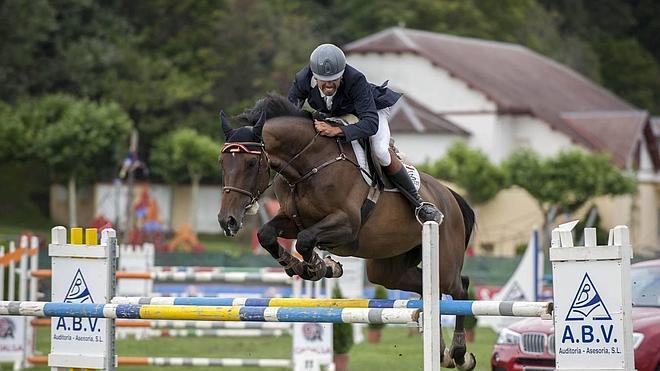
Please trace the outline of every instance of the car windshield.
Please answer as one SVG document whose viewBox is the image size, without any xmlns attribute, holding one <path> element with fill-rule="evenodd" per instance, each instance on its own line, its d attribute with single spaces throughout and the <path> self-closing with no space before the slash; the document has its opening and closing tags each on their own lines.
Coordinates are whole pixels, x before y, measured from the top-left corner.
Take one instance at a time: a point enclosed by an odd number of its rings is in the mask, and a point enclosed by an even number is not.
<svg viewBox="0 0 660 371">
<path fill-rule="evenodd" d="M 631 268 L 632 288 L 632 300 L 634 306 L 649 306 L 660 307 L 660 265 L 656 266 L 636 267 Z"/>
</svg>

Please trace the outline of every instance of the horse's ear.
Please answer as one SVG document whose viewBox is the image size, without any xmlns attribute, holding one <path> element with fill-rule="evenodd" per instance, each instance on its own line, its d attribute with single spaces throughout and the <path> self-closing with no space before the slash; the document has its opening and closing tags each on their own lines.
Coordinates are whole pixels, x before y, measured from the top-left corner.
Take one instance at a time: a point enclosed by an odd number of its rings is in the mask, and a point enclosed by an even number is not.
<svg viewBox="0 0 660 371">
<path fill-rule="evenodd" d="M 266 115 L 264 111 L 263 110 L 257 122 L 253 126 L 253 130 L 252 128 L 253 134 L 254 134 L 260 138 L 261 138 L 263 126 L 266 120 Z"/>
<path fill-rule="evenodd" d="M 230 124 L 228 119 L 223 110 L 221 110 L 220 115 L 221 123 L 223 131 L 225 138 L 225 140 L 228 140 L 233 132 L 233 129 Z"/>
</svg>

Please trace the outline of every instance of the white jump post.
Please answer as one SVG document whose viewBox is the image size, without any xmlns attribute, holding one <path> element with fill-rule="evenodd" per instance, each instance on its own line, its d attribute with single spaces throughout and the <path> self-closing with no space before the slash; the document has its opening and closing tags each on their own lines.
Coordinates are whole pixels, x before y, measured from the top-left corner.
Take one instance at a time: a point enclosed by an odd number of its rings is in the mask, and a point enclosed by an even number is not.
<svg viewBox="0 0 660 371">
<path fill-rule="evenodd" d="M 111 229 L 105 229 L 102 233 L 101 244 L 98 243 L 97 230 L 93 228 L 85 229 L 85 241 L 83 241 L 83 228 L 71 228 L 71 241 L 67 244 L 67 230 L 63 227 L 54 227 L 51 233 L 51 243 L 48 248 L 52 261 L 52 301 L 68 303 L 107 303 L 114 297 L 116 284 L 115 274 L 117 261 L 117 241 L 115 231 Z M 48 364 L 53 371 L 75 368 L 114 370 L 117 364 L 117 359 L 115 355 L 114 319 L 106 319 L 70 317 L 53 317 L 51 325 L 51 352 L 48 357 Z"/>
<path fill-rule="evenodd" d="M 439 304 L 440 298 L 439 266 L 439 225 L 435 222 L 426 222 L 423 227 L 422 246 L 423 298 L 423 335 L 424 371 L 435 371 L 440 370 L 440 351 L 441 347 L 440 334 L 441 329 L 440 324 L 440 308 Z"/>
<path fill-rule="evenodd" d="M 630 262 L 632 255 L 628 227 L 618 226 L 611 230 L 607 246 L 596 246 L 596 230 L 592 228 L 585 228 L 585 247 L 577 247 L 573 245 L 572 230 L 577 223 L 576 221 L 561 225 L 553 230 L 550 257 L 553 267 L 554 314 L 556 370 L 605 370 L 630 371 L 634 370 L 634 360 L 632 332 L 632 317 Z"/>
</svg>

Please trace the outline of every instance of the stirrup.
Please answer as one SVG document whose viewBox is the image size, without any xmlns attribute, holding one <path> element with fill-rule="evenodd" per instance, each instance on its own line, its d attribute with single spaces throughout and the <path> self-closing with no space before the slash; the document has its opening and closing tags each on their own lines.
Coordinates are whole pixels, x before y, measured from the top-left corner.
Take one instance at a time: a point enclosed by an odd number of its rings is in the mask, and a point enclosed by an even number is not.
<svg viewBox="0 0 660 371">
<path fill-rule="evenodd" d="M 438 215 L 438 219 L 437 222 L 440 226 L 442 223 L 444 219 L 444 215 L 433 203 L 429 202 L 421 202 L 420 205 L 415 208 L 414 212 L 416 220 L 422 225 L 424 224 L 420 218 L 419 214 L 424 206 L 429 206 L 434 207 Z"/>
</svg>

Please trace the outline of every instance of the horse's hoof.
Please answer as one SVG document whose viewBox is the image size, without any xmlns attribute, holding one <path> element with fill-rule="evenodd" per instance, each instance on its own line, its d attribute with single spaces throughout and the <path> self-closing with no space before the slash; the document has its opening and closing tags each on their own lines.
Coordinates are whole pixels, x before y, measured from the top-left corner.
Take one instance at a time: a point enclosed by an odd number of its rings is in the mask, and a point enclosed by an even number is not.
<svg viewBox="0 0 660 371">
<path fill-rule="evenodd" d="M 449 352 L 451 355 L 451 357 L 454 361 L 457 366 L 465 363 L 465 357 L 467 348 L 464 346 L 452 346 Z"/>
<path fill-rule="evenodd" d="M 449 349 L 445 348 L 442 354 L 441 355 L 441 367 L 448 368 L 455 368 L 455 364 L 449 352 Z"/>
<path fill-rule="evenodd" d="M 326 265 L 326 273 L 325 277 L 328 278 L 338 278 L 342 276 L 343 274 L 343 268 L 342 264 L 334 260 L 329 256 L 324 257 L 324 262 Z"/>
<path fill-rule="evenodd" d="M 457 370 L 465 371 L 469 371 L 473 370 L 476 366 L 476 360 L 473 353 L 466 353 L 466 356 L 464 357 L 464 361 L 461 365 L 457 362 L 456 361 L 456 366 Z"/>
<path fill-rule="evenodd" d="M 314 254 L 310 262 L 303 261 L 301 262 L 302 272 L 298 274 L 303 280 L 318 281 L 326 276 L 327 269 L 325 261 L 321 259 L 318 255 Z"/>
<path fill-rule="evenodd" d="M 295 271 L 293 269 L 289 268 L 290 269 L 285 269 L 284 272 L 290 277 L 292 277 L 296 275 Z"/>
</svg>

